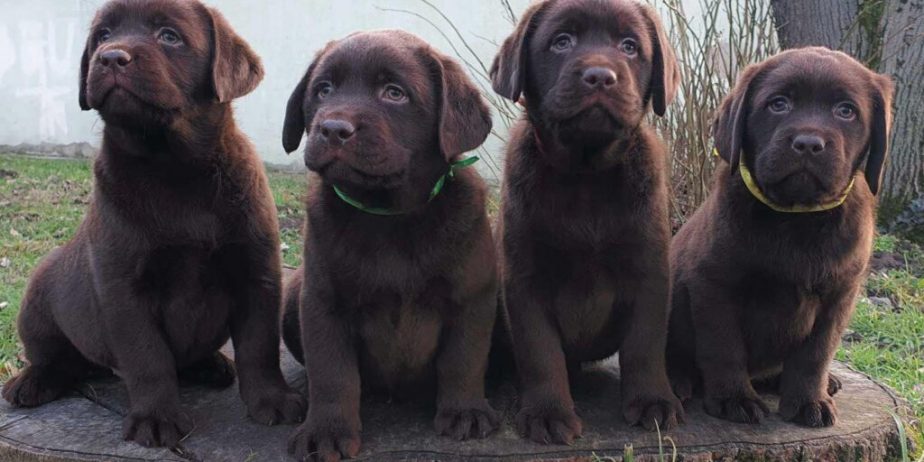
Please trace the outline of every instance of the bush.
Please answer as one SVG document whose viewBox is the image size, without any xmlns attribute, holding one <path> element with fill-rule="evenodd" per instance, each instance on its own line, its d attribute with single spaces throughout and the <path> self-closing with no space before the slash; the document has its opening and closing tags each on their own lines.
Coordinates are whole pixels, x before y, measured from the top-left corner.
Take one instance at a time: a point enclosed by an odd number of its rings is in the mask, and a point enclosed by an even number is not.
<svg viewBox="0 0 924 462">
<path fill-rule="evenodd" d="M 678 97 L 666 116 L 652 121 L 669 146 L 672 169 L 672 220 L 675 231 L 702 202 L 708 193 L 715 164 L 710 126 L 714 111 L 735 82 L 739 72 L 744 66 L 765 59 L 779 50 L 769 0 L 699 0 L 700 15 L 688 15 L 681 0 L 646 0 L 661 12 L 661 17 L 671 34 L 682 76 Z M 490 57 L 478 56 L 470 40 L 443 11 L 429 0 L 420 0 L 421 8 L 417 11 L 387 8 L 381 10 L 415 16 L 438 31 L 449 42 L 453 52 L 481 88 L 486 99 L 493 107 L 496 127 L 492 135 L 495 140 L 506 141 L 507 131 L 519 117 L 521 108 L 493 93 L 489 76 Z M 491 174 L 498 180 L 502 166 L 501 152 L 490 152 L 482 147 L 479 152 Z M 498 0 L 497 10 L 510 20 L 512 31 L 517 18 L 508 0 Z"/>
<path fill-rule="evenodd" d="M 779 50 L 769 0 L 700 0 L 699 5 L 702 14 L 695 17 L 686 13 L 682 0 L 648 0 L 662 12 L 662 19 L 671 35 L 682 77 L 677 99 L 664 118 L 653 120 L 669 147 L 672 170 L 672 220 L 675 230 L 698 208 L 708 194 L 715 166 L 711 125 L 714 112 L 736 80 L 740 70 L 749 64 L 764 60 Z"/>
</svg>

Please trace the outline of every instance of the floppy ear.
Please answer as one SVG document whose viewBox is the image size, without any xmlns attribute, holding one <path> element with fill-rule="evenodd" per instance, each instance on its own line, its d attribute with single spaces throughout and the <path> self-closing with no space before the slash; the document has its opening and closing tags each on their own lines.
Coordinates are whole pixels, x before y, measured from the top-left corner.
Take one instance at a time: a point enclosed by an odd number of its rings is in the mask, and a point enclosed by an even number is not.
<svg viewBox="0 0 924 462">
<path fill-rule="evenodd" d="M 302 137 L 306 129 L 306 123 L 307 119 L 303 109 L 308 84 L 309 84 L 316 68 L 322 57 L 326 52 L 335 42 L 330 42 L 322 50 L 318 52 L 302 78 L 296 86 L 289 98 L 287 105 L 282 138 L 284 148 L 287 153 L 291 153 L 299 147 Z"/>
<path fill-rule="evenodd" d="M 754 64 L 745 69 L 739 77 L 735 86 L 723 101 L 718 109 L 712 128 L 716 148 L 720 156 L 730 165 L 732 174 L 737 170 L 741 152 L 744 142 L 745 129 L 747 124 L 747 115 L 752 84 L 762 67 L 762 64 Z"/>
<path fill-rule="evenodd" d="M 249 93 L 256 88 L 263 78 L 264 70 L 259 57 L 242 38 L 237 35 L 220 12 L 213 8 L 207 8 L 212 24 L 213 51 L 212 56 L 212 75 L 213 87 L 217 100 L 221 103 L 225 103 Z"/>
<path fill-rule="evenodd" d="M 527 69 L 527 57 L 529 50 L 529 40 L 538 23 L 541 13 L 549 2 L 544 0 L 531 6 L 524 13 L 513 33 L 507 38 L 494 60 L 490 72 L 493 90 L 500 95 L 515 102 L 518 101 L 525 85 L 525 73 Z"/>
<path fill-rule="evenodd" d="M 441 88 L 440 96 L 439 137 L 441 150 L 448 162 L 461 153 L 473 150 L 482 144 L 490 133 L 492 126 L 491 113 L 478 89 L 456 61 L 431 51 L 439 76 L 437 80 Z"/>
<path fill-rule="evenodd" d="M 80 108 L 84 111 L 92 110 L 87 99 L 87 83 L 89 68 L 90 53 L 92 40 L 92 34 L 87 41 L 81 58 L 79 84 L 79 91 L 78 95 Z"/>
<path fill-rule="evenodd" d="M 875 81 L 872 95 L 874 106 L 870 143 L 866 164 L 865 176 L 871 192 L 876 195 L 880 189 L 884 167 L 888 154 L 891 136 L 892 114 L 892 102 L 894 91 L 894 84 L 890 77 L 880 75 Z"/>
<path fill-rule="evenodd" d="M 653 7 L 646 5 L 640 5 L 641 10 L 647 21 L 653 49 L 652 75 L 649 87 L 649 97 L 652 102 L 654 112 L 659 116 L 664 116 L 667 106 L 675 99 L 680 79 L 680 73 L 673 48 L 656 11 Z"/>
<path fill-rule="evenodd" d="M 298 149 L 303 135 L 306 129 L 306 121 L 303 106 L 307 85 L 311 78 L 312 69 L 314 64 L 312 65 L 296 86 L 289 98 L 287 105 L 282 137 L 284 150 L 289 154 Z"/>
</svg>

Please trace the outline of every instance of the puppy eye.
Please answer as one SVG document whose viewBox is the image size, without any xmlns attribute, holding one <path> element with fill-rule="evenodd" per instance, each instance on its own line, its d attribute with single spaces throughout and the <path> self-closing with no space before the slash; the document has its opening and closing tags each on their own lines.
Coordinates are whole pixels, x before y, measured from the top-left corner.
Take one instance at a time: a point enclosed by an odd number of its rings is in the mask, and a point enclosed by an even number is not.
<svg viewBox="0 0 924 462">
<path fill-rule="evenodd" d="M 620 42 L 619 49 L 629 56 L 633 56 L 637 55 L 638 51 L 638 44 L 636 40 L 628 38 Z"/>
<path fill-rule="evenodd" d="M 177 45 L 181 43 L 181 39 L 179 35 L 175 30 L 168 28 L 163 28 L 158 35 L 158 40 L 163 43 L 169 45 L 173 46 Z"/>
<path fill-rule="evenodd" d="M 571 49 L 575 46 L 576 42 L 576 38 L 571 34 L 565 33 L 561 33 L 556 36 L 552 41 L 551 50 L 555 52 L 565 52 Z"/>
<path fill-rule="evenodd" d="M 111 31 L 105 28 L 100 30 L 97 34 L 96 39 L 97 44 L 100 44 L 105 42 L 111 38 Z"/>
<path fill-rule="evenodd" d="M 384 87 L 382 94 L 382 98 L 388 101 L 393 102 L 403 102 L 407 100 L 407 95 L 405 91 L 399 86 L 394 84 L 389 84 Z"/>
<path fill-rule="evenodd" d="M 835 106 L 834 111 L 835 116 L 841 119 L 845 120 L 850 121 L 854 120 L 857 116 L 857 109 L 853 104 L 844 102 L 839 104 Z"/>
<path fill-rule="evenodd" d="M 329 82 L 321 82 L 316 88 L 316 94 L 319 99 L 323 99 L 331 95 L 334 91 L 333 85 Z"/>
<path fill-rule="evenodd" d="M 773 98 L 769 101 L 767 106 L 770 111 L 776 113 L 785 113 L 791 111 L 791 103 L 788 97 L 782 96 L 778 96 Z"/>
</svg>

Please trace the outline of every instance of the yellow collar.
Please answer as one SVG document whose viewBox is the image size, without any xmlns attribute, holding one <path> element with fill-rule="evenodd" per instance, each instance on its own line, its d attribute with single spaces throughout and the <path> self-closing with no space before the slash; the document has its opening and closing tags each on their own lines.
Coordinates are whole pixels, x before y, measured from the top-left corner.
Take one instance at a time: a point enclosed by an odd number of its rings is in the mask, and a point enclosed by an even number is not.
<svg viewBox="0 0 924 462">
<path fill-rule="evenodd" d="M 852 178 L 846 189 L 836 200 L 826 203 L 813 205 L 795 204 L 791 206 L 782 206 L 771 201 L 760 189 L 742 157 L 739 161 L 739 172 L 742 179 L 752 196 L 771 209 L 777 212 L 786 213 L 809 213 L 827 211 L 840 207 L 846 200 L 854 186 L 856 178 L 856 173 Z M 715 148 L 714 152 L 717 156 L 719 151 Z"/>
</svg>

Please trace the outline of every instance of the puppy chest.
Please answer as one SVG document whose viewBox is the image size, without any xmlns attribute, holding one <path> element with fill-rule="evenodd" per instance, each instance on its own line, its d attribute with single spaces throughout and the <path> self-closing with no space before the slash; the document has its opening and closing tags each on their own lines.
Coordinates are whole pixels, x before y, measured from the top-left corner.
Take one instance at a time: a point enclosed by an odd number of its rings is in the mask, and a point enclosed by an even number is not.
<svg viewBox="0 0 924 462">
<path fill-rule="evenodd" d="M 438 349 L 442 324 L 439 312 L 432 308 L 409 303 L 402 303 L 394 306 L 379 306 L 364 313 L 359 328 L 359 334 L 361 341 L 364 372 L 364 380 L 386 388 L 395 388 L 402 384 L 421 380 L 432 373 L 433 364 Z"/>
<path fill-rule="evenodd" d="M 812 332 L 816 324 L 816 319 L 822 306 L 818 297 L 792 287 L 780 286 L 771 291 L 762 290 L 750 292 L 744 299 L 742 327 L 749 344 L 749 353 L 752 365 L 758 366 L 782 360 L 794 348 L 801 344 Z"/>
<path fill-rule="evenodd" d="M 228 336 L 228 320 L 235 298 L 232 288 L 232 283 L 222 269 L 222 265 L 205 250 L 191 248 L 178 248 L 156 252 L 148 261 L 137 283 L 137 290 L 155 303 L 162 327 L 169 343 L 179 358 L 194 354 L 200 350 L 214 348 L 216 343 L 220 345 Z"/>
<path fill-rule="evenodd" d="M 555 311 L 561 335 L 566 349 L 581 356 L 601 349 L 603 343 L 619 342 L 611 329 L 617 303 L 617 287 L 608 274 L 598 269 L 588 268 L 590 272 L 580 277 L 572 278 L 559 291 L 555 299 Z M 606 350 L 613 350 L 616 346 L 606 346 Z"/>
</svg>

